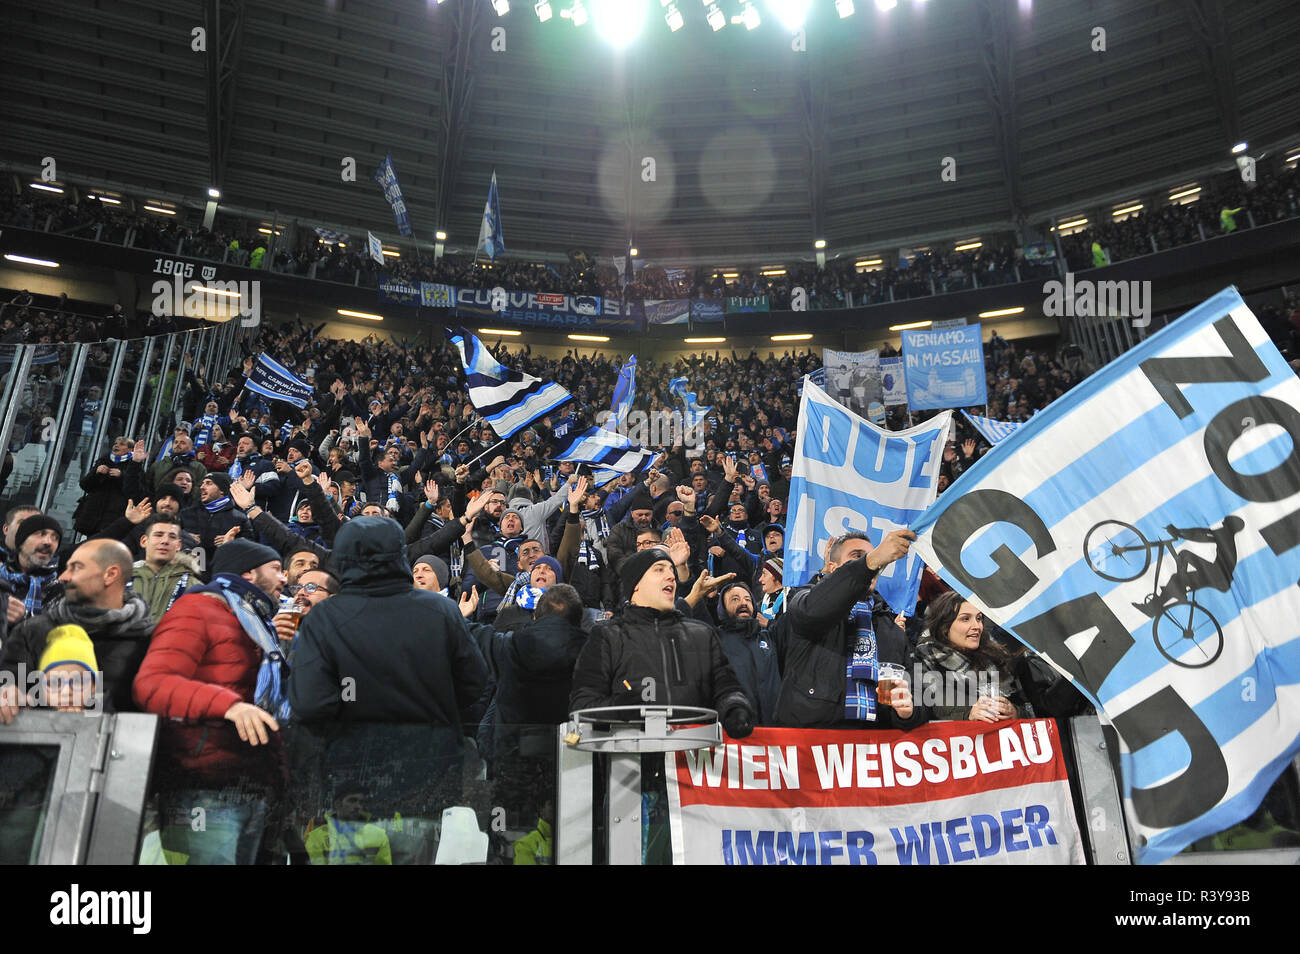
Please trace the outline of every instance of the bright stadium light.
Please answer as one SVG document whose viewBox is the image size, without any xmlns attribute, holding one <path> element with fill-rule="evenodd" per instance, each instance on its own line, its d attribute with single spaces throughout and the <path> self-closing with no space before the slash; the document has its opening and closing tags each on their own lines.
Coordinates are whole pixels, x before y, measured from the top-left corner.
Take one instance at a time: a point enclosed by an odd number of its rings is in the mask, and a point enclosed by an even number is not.
<svg viewBox="0 0 1300 954">
<path fill-rule="evenodd" d="M 721 30 L 726 24 L 726 16 L 716 4 L 710 6 L 706 15 L 706 20 L 714 32 Z"/>
<path fill-rule="evenodd" d="M 819 239 L 814 242 L 814 248 L 820 250 L 826 248 L 826 241 L 823 239 Z"/>
<path fill-rule="evenodd" d="M 757 7 L 752 3 L 747 3 L 744 7 L 741 17 L 741 21 L 747 29 L 751 31 L 759 26 L 761 22 L 761 18 Z"/>
<path fill-rule="evenodd" d="M 1244 141 L 1234 144 L 1230 152 L 1235 155 L 1243 152 L 1248 148 L 1248 144 Z"/>
<path fill-rule="evenodd" d="M 339 308 L 336 312 L 341 316 L 376 321 L 384 321 L 383 315 L 360 312 L 352 310 Z"/>
<path fill-rule="evenodd" d="M 592 15 L 596 31 L 607 42 L 616 48 L 623 48 L 630 44 L 640 32 L 646 16 L 647 4 L 646 0 L 595 0 L 592 10 Z"/>
<path fill-rule="evenodd" d="M 684 26 L 684 16 L 675 4 L 669 3 L 665 16 L 665 20 L 671 32 L 676 32 Z"/>
<path fill-rule="evenodd" d="M 553 12 L 549 0 L 541 0 L 535 6 L 535 12 L 538 17 L 540 22 L 545 22 L 552 18 Z"/>
<path fill-rule="evenodd" d="M 587 11 L 581 0 L 577 0 L 569 11 L 563 12 L 562 16 L 568 15 L 575 27 L 580 27 L 587 23 L 589 16 Z"/>
<path fill-rule="evenodd" d="M 768 0 L 767 6 L 771 14 L 780 22 L 787 32 L 794 33 L 801 29 L 804 24 L 811 0 Z"/>
<path fill-rule="evenodd" d="M 882 12 L 887 12 L 897 6 L 897 0 L 875 0 L 876 7 Z"/>
<path fill-rule="evenodd" d="M 509 0 L 491 0 L 492 5 L 499 17 L 504 17 L 510 10 Z"/>
<path fill-rule="evenodd" d="M 43 183 L 30 183 L 29 187 L 36 190 L 52 192 L 53 193 L 61 194 L 65 191 L 61 188 L 54 186 L 47 185 Z"/>
<path fill-rule="evenodd" d="M 435 240 L 439 242 L 445 242 L 447 238 L 447 233 L 440 230 L 435 233 Z"/>
<path fill-rule="evenodd" d="M 840 18 L 846 18 L 853 15 L 855 11 L 853 0 L 835 0 L 835 7 Z"/>
<path fill-rule="evenodd" d="M 19 263 L 39 266 L 53 268 L 59 267 L 59 263 L 53 261 L 29 257 L 17 254 L 7 253 L 3 256 L 7 260 Z"/>
</svg>

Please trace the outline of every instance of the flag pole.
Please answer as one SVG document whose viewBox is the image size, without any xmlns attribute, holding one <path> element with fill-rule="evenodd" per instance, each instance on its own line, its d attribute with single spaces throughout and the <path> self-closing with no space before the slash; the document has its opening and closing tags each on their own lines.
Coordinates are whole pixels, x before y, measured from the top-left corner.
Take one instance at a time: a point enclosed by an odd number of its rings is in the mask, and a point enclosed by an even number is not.
<svg viewBox="0 0 1300 954">
<path fill-rule="evenodd" d="M 490 453 L 494 450 L 502 446 L 506 443 L 506 439 L 502 439 L 466 463 L 466 466 L 470 466 Z"/>
<path fill-rule="evenodd" d="M 481 423 L 481 418 L 476 414 L 470 424 L 464 428 L 448 441 L 448 446 L 454 450 L 455 443 L 460 436 Z"/>
</svg>

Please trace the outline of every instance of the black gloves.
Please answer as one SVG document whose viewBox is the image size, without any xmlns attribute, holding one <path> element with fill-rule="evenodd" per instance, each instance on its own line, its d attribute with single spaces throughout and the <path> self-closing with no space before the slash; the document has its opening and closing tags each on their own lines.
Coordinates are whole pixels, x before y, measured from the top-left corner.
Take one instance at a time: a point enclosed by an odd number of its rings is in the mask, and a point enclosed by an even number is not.
<svg viewBox="0 0 1300 954">
<path fill-rule="evenodd" d="M 724 729 L 727 735 L 733 738 L 745 738 L 753 732 L 752 713 L 745 706 L 734 706 L 727 711 L 722 721 Z"/>
</svg>

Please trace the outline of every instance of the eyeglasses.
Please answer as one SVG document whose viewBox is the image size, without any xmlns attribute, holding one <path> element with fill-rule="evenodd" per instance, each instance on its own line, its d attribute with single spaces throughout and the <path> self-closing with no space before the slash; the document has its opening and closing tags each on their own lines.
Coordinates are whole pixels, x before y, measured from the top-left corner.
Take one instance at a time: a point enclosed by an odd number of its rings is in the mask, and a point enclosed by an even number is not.
<svg viewBox="0 0 1300 954">
<path fill-rule="evenodd" d="M 335 595 L 336 592 L 321 584 L 313 583 L 309 582 L 304 584 L 294 584 L 285 588 L 286 592 L 291 595 L 295 595 L 301 593 L 312 595 L 318 592 L 323 592 L 329 595 Z"/>
</svg>

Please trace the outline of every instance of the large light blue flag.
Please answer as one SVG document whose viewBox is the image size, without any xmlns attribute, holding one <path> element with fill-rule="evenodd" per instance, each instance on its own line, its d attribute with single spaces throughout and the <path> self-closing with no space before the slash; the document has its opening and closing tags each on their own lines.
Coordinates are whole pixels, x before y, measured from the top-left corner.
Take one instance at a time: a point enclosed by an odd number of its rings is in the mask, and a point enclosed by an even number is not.
<svg viewBox="0 0 1300 954">
<path fill-rule="evenodd" d="M 918 522 L 915 550 L 963 595 L 1070 676 L 1105 713 L 1118 732 L 1125 804 L 1142 863 L 1156 863 L 1247 818 L 1300 747 L 1300 448 L 1300 382 L 1238 294 L 1230 287 L 1123 355 L 1028 421 L 956 481 Z"/>
<path fill-rule="evenodd" d="M 525 373 L 506 368 L 498 362 L 476 337 L 462 328 L 450 329 L 445 332 L 459 352 L 467 382 L 470 402 L 500 438 L 505 439 L 572 399 L 569 392 L 557 383 L 544 381 Z"/>
<path fill-rule="evenodd" d="M 635 377 L 638 359 L 632 354 L 621 370 L 614 389 L 610 416 L 603 425 L 607 430 L 618 431 L 623 429 L 635 397 Z"/>
<path fill-rule="evenodd" d="M 822 569 L 828 541 L 851 531 L 864 531 L 875 546 L 890 530 L 908 527 L 935 499 L 944 442 L 952 413 L 947 410 L 912 428 L 894 432 L 877 427 L 833 400 L 808 377 L 804 378 L 785 530 L 784 583 L 799 587 Z M 913 615 L 923 566 L 920 558 L 911 555 L 890 565 L 877 576 L 876 590 L 895 611 Z"/>
<path fill-rule="evenodd" d="M 987 405 L 986 382 L 981 325 L 974 324 L 956 328 L 913 330 L 902 330 L 902 354 L 904 359 L 907 402 L 912 411 Z"/>
<path fill-rule="evenodd" d="M 713 409 L 713 406 L 701 407 L 698 402 L 695 393 L 687 390 L 689 384 L 687 378 L 683 376 L 670 380 L 668 390 L 683 404 L 683 427 L 687 435 L 706 418 Z"/>
<path fill-rule="evenodd" d="M 991 445 L 995 445 L 1009 437 L 1021 425 L 1016 422 L 1005 422 L 977 415 L 973 415 L 963 410 L 962 414 L 985 440 Z"/>
<path fill-rule="evenodd" d="M 485 205 L 476 252 L 485 252 L 493 262 L 497 255 L 505 250 L 501 219 L 496 174 L 493 170 L 488 198 Z"/>
</svg>

